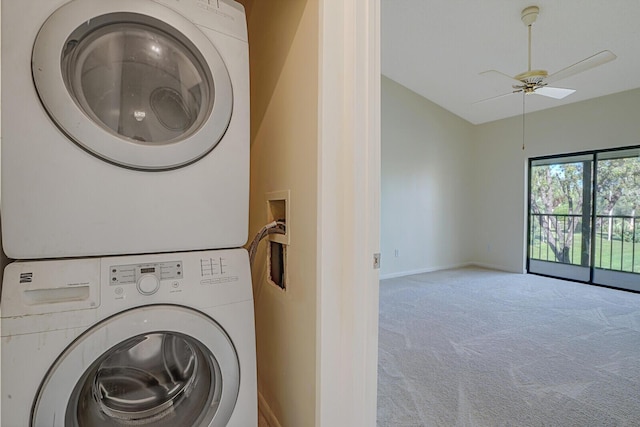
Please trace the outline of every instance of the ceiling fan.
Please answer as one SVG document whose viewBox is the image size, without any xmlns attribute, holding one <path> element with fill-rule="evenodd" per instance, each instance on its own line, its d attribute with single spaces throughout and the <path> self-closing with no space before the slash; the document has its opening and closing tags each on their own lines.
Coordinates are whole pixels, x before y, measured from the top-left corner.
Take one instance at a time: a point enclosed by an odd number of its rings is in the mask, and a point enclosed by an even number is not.
<svg viewBox="0 0 640 427">
<path fill-rule="evenodd" d="M 528 70 L 512 77 L 499 71 L 491 70 L 480 73 L 482 75 L 493 75 L 510 82 L 513 90 L 511 92 L 478 101 L 475 103 L 483 102 L 509 95 L 513 93 L 535 94 L 557 99 L 561 99 L 575 92 L 575 90 L 548 86 L 549 84 L 609 62 L 616 59 L 616 55 L 608 50 L 604 50 L 552 74 L 550 74 L 545 70 L 537 69 L 531 70 L 531 47 L 532 25 L 536 20 L 539 14 L 539 6 L 529 6 L 522 11 L 521 15 L 521 19 L 528 28 Z"/>
</svg>

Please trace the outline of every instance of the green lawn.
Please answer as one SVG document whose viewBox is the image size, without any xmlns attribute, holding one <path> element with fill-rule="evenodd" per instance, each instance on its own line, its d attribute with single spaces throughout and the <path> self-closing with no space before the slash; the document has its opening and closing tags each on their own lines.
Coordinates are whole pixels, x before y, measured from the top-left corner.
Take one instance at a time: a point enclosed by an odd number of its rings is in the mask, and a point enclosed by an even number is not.
<svg viewBox="0 0 640 427">
<path fill-rule="evenodd" d="M 609 241 L 604 237 L 596 236 L 595 267 L 620 271 L 633 272 L 640 273 L 640 243 L 634 243 L 613 239 Z M 549 261 L 556 261 L 555 255 L 545 242 L 541 242 L 537 239 L 534 239 L 530 247 L 530 258 Z M 575 234 L 571 252 L 571 264 L 580 265 L 582 238 L 581 234 Z"/>
</svg>

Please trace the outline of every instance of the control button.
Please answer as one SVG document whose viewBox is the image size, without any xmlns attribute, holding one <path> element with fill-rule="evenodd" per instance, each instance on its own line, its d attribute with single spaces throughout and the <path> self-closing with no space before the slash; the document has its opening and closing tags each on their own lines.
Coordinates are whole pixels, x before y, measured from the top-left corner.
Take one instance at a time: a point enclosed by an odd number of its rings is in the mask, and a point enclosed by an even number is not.
<svg viewBox="0 0 640 427">
<path fill-rule="evenodd" d="M 158 290 L 160 286 L 160 282 L 156 276 L 151 274 L 147 274 L 140 277 L 137 283 L 137 288 L 140 293 L 144 295 L 149 295 L 154 294 Z"/>
<path fill-rule="evenodd" d="M 122 287 L 117 287 L 115 290 L 116 295 L 121 295 L 124 291 Z"/>
<path fill-rule="evenodd" d="M 178 288 L 179 286 L 179 282 L 176 281 L 172 283 L 172 287 L 174 288 Z"/>
</svg>

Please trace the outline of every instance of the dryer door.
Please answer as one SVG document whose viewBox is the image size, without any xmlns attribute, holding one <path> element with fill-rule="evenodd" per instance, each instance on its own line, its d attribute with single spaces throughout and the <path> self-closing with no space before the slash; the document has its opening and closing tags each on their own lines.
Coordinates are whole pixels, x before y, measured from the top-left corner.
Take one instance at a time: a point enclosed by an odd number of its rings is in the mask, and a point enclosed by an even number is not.
<svg viewBox="0 0 640 427">
<path fill-rule="evenodd" d="M 238 358 L 231 340 L 218 324 L 200 312 L 177 306 L 159 305 L 134 309 L 114 316 L 100 323 L 73 342 L 57 360 L 42 383 L 32 411 L 31 426 L 90 426 L 94 427 L 127 425 L 180 426 L 225 426 L 231 416 L 238 396 L 240 375 Z"/>
<path fill-rule="evenodd" d="M 230 77 L 221 56 L 209 39 L 190 21 L 168 8 L 150 0 L 74 0 L 56 10 L 42 26 L 36 39 L 32 55 L 32 68 L 35 85 L 44 107 L 61 130 L 83 148 L 105 160 L 125 167 L 146 170 L 162 170 L 180 167 L 195 161 L 210 152 L 222 138 L 228 126 L 232 113 L 233 97 Z"/>
</svg>

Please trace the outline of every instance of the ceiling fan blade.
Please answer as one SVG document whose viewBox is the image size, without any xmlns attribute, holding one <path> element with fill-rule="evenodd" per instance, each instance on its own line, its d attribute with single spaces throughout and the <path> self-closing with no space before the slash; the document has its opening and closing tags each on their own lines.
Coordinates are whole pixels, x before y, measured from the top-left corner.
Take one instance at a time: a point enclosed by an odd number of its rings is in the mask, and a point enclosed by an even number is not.
<svg viewBox="0 0 640 427">
<path fill-rule="evenodd" d="M 508 83 L 513 86 L 514 85 L 522 86 L 522 82 L 506 74 L 496 70 L 488 70 L 480 73 L 478 74 L 489 77 L 495 78 L 496 80 L 499 79 Z"/>
<path fill-rule="evenodd" d="M 554 87 L 544 86 L 536 89 L 533 93 L 544 96 L 556 99 L 562 99 L 570 95 L 576 91 L 574 89 L 558 88 Z"/>
<path fill-rule="evenodd" d="M 609 62 L 617 58 L 617 56 L 607 49 L 561 70 L 550 75 L 544 79 L 545 83 L 552 83 L 587 70 Z"/>
<path fill-rule="evenodd" d="M 515 93 L 522 92 L 522 90 L 514 90 L 514 91 L 507 93 L 502 94 L 488 98 L 473 102 L 472 105 L 474 105 L 494 100 L 500 98 L 506 97 Z"/>
</svg>

